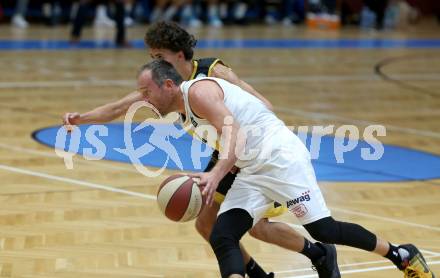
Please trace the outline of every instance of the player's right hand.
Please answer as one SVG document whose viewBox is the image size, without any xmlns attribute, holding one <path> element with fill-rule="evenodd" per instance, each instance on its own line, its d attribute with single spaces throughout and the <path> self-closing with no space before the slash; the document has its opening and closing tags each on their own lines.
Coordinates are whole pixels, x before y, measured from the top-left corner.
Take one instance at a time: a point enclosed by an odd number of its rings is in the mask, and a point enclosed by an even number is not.
<svg viewBox="0 0 440 278">
<path fill-rule="evenodd" d="M 74 125 L 76 125 L 80 123 L 80 113 L 74 112 L 68 112 L 70 113 L 65 113 L 62 119 L 65 127 L 69 132 L 72 131 Z"/>
</svg>

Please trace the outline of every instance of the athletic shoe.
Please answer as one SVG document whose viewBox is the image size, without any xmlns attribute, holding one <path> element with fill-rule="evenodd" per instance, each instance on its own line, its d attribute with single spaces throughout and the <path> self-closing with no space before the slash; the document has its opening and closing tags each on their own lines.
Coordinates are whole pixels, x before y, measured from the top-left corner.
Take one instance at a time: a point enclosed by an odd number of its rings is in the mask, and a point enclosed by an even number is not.
<svg viewBox="0 0 440 278">
<path fill-rule="evenodd" d="M 28 23 L 22 15 L 14 15 L 12 18 L 12 25 L 16 27 L 21 28 L 23 29 L 28 27 L 29 24 Z"/>
<path fill-rule="evenodd" d="M 399 254 L 403 259 L 402 264 L 400 268 L 404 273 L 404 278 L 435 278 L 435 276 L 428 266 L 423 256 L 419 250 L 414 245 L 410 244 L 406 244 L 398 246 L 398 250 Z"/>
<path fill-rule="evenodd" d="M 312 262 L 314 270 L 318 271 L 319 278 L 339 278 L 341 277 L 337 262 L 337 255 L 335 246 L 330 244 L 325 244 L 317 242 L 316 244 L 326 252 L 326 254 L 320 258 Z"/>
</svg>

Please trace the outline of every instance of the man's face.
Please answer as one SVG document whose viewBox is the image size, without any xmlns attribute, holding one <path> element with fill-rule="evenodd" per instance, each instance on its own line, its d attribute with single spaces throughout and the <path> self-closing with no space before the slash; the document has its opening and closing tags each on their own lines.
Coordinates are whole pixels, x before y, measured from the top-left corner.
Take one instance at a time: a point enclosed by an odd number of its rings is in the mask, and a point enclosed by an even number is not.
<svg viewBox="0 0 440 278">
<path fill-rule="evenodd" d="M 172 64 L 174 68 L 178 68 L 179 65 L 182 61 L 182 56 L 184 61 L 184 57 L 182 52 L 177 52 L 177 53 L 167 49 L 156 49 L 152 48 L 151 50 L 150 48 L 150 54 L 151 58 L 156 59 L 162 59 Z"/>
<path fill-rule="evenodd" d="M 138 82 L 138 89 L 143 95 L 145 100 L 154 106 L 163 116 L 173 111 L 168 111 L 170 110 L 172 99 L 170 90 L 166 89 L 166 85 L 164 84 L 160 87 L 153 81 L 151 71 L 147 70 L 139 75 Z"/>
</svg>

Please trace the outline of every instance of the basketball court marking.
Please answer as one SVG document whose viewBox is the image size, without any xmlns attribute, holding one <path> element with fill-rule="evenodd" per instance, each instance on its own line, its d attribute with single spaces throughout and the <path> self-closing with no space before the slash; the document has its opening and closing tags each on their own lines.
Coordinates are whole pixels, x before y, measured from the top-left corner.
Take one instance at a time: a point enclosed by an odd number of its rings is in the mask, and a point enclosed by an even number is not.
<svg viewBox="0 0 440 278">
<path fill-rule="evenodd" d="M 406 225 L 413 226 L 418 228 L 422 228 L 431 230 L 439 232 L 440 231 L 440 227 L 431 226 L 427 225 L 420 224 L 404 221 L 386 217 L 378 216 L 366 213 L 359 212 L 330 206 L 331 210 L 337 211 L 353 215 L 363 216 L 363 217 L 375 219 L 382 220 L 386 222 L 392 222 Z"/>
<path fill-rule="evenodd" d="M 355 263 L 339 264 L 338 267 L 343 268 L 355 266 L 369 265 L 376 264 L 380 264 L 385 263 L 390 264 L 392 263 L 388 260 L 379 260 L 375 261 L 372 261 Z M 379 268 L 386 267 L 385 269 L 395 269 L 395 266 L 391 265 L 386 266 L 377 267 L 365 268 L 353 269 L 347 270 L 342 270 L 341 272 L 347 273 L 350 271 L 362 272 L 362 270 L 366 270 L 373 271 L 369 269 L 375 269 Z M 310 268 L 300 268 L 296 269 L 279 271 L 274 272 L 277 274 L 285 274 L 298 272 L 309 271 L 312 269 Z M 424 256 L 426 260 L 427 259 L 432 259 L 440 257 L 440 255 L 430 255 L 428 256 Z M 301 276 L 293 276 L 296 277 L 317 277 L 316 273 L 311 275 Z M 433 264 L 438 264 L 440 261 L 433 261 L 432 260 Z M 432 263 L 428 261 L 429 265 L 430 264 Z M 364 271 L 367 272 L 369 271 Z"/>
<path fill-rule="evenodd" d="M 391 269 L 396 269 L 395 265 L 391 265 L 387 266 L 376 267 L 366 268 L 355 269 L 345 270 L 341 270 L 340 273 L 343 274 L 347 274 L 360 273 L 376 271 Z M 306 275 L 296 276 L 298 275 L 292 276 L 288 276 L 284 278 L 301 278 L 318 277 L 318 275 L 316 274 L 308 274 L 310 275 Z M 435 265 L 440 264 L 440 260 L 436 261 L 427 261 L 428 265 Z M 433 258 L 431 257 L 426 257 L 429 258 Z M 279 272 L 274 272 L 277 273 Z"/>
<path fill-rule="evenodd" d="M 304 227 L 300 225 L 291 223 L 288 223 L 282 222 L 289 226 L 297 230 L 302 230 L 304 231 L 306 235 L 310 236 L 310 235 Z M 420 249 L 419 247 L 419 250 L 431 256 L 440 256 L 440 253 L 438 252 L 431 251 L 424 249 Z M 375 261 L 363 263 L 356 263 L 353 265 L 371 264 L 376 263 L 389 262 L 386 260 L 381 260 L 379 261 Z M 349 264 L 345 264 L 345 266 L 351 265 Z M 351 213 L 351 211 L 348 211 L 348 213 Z M 272 222 L 274 221 L 272 221 L 269 219 L 270 222 Z M 399 223 L 397 224 L 401 224 L 403 223 Z M 332 209 L 334 209 L 333 207 Z"/>
<path fill-rule="evenodd" d="M 156 197 L 152 195 L 135 192 L 130 191 L 106 185 L 98 184 L 80 180 L 62 177 L 39 172 L 35 171 L 28 170 L 16 167 L 9 166 L 4 164 L 0 164 L 0 170 L 3 170 L 7 171 L 21 174 L 34 176 L 51 180 L 54 180 L 76 185 L 102 190 L 129 195 L 129 196 L 138 197 L 150 200 L 156 200 Z M 349 270 L 345 271 L 341 271 L 341 274 L 345 274 L 365 272 L 375 271 L 396 268 L 393 266 L 386 266 L 382 267 L 377 267 L 357 269 Z M 303 276 L 294 276 L 297 277 L 304 277 L 302 278 L 311 277 L 318 277 L 315 275 L 307 275 Z M 440 261 L 434 261 L 432 262 L 427 262 L 430 264 L 439 264 Z M 433 256 L 427 256 L 426 258 L 438 257 L 439 255 Z M 403 222 L 399 224 L 412 224 L 410 223 L 401 221 Z M 304 271 L 303 270 L 293 270 L 289 272 Z M 361 265 L 367 264 L 370 262 L 362 262 Z M 354 263 L 349 266 L 357 266 L 358 264 Z M 382 219 L 388 219 L 387 217 Z M 371 262 L 375 263 L 376 261 Z"/>
<path fill-rule="evenodd" d="M 376 122 L 354 119 L 349 118 L 327 113 L 311 112 L 285 107 L 279 106 L 274 108 L 275 111 L 278 112 L 291 115 L 302 116 L 302 117 L 317 120 L 329 120 L 329 119 L 344 123 L 345 124 L 355 124 L 363 126 L 374 125 L 383 125 L 388 130 L 420 136 L 429 137 L 433 138 L 440 139 L 440 132 L 436 132 L 402 127 L 386 124 L 386 125 Z"/>
<path fill-rule="evenodd" d="M 120 166 L 101 163 L 96 163 L 96 161 L 90 161 L 86 160 L 83 156 L 80 155 L 73 157 L 75 163 L 91 165 L 101 168 L 109 169 L 117 171 L 122 171 L 136 173 L 140 173 L 136 169 Z M 51 152 L 45 152 L 34 149 L 27 148 L 5 144 L 0 142 L 0 148 L 7 149 L 7 150 L 35 155 L 63 159 L 55 154 L 53 149 L 49 149 Z"/>
<path fill-rule="evenodd" d="M 136 87 L 136 80 L 107 80 L 90 79 L 86 80 L 80 80 L 58 81 L 46 81 L 26 82 L 0 82 L 0 89 L 27 88 L 51 88 L 74 87 L 82 87 L 86 86 L 95 87 L 107 87 L 111 86 L 132 87 L 134 91 Z"/>
<path fill-rule="evenodd" d="M 28 170 L 16 167 L 9 166 L 4 164 L 0 164 L 0 169 L 6 171 L 28 175 L 43 178 L 67 183 L 101 190 L 108 191 L 116 193 L 120 193 L 135 197 L 138 197 L 151 200 L 156 200 L 156 197 L 152 195 L 135 192 L 113 187 L 111 186 L 98 184 L 80 180 L 57 176 L 39 172 L 35 171 Z"/>
</svg>

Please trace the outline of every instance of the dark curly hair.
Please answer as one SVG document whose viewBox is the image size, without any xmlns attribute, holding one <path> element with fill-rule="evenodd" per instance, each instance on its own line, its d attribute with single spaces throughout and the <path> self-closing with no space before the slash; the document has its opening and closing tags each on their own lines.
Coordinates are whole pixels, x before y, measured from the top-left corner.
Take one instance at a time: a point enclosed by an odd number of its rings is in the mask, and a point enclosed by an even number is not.
<svg viewBox="0 0 440 278">
<path fill-rule="evenodd" d="M 182 51 L 184 54 L 186 60 L 192 60 L 194 53 L 193 49 L 196 45 L 197 41 L 194 36 L 190 34 L 176 23 L 172 22 L 165 21 L 161 21 L 154 24 L 147 30 L 144 40 L 145 44 L 150 48 L 163 49 L 172 50 L 170 51 L 177 52 Z"/>
</svg>

